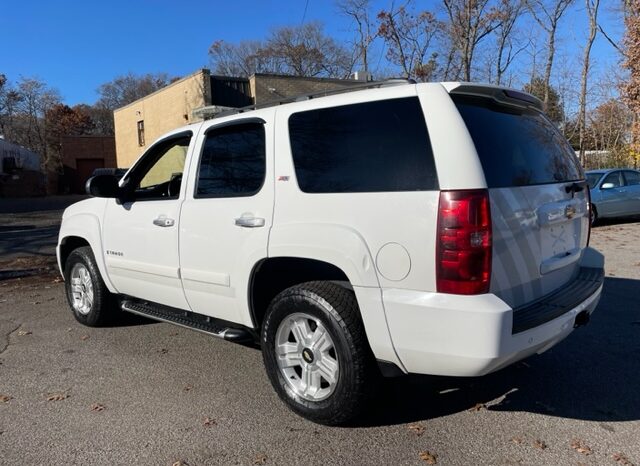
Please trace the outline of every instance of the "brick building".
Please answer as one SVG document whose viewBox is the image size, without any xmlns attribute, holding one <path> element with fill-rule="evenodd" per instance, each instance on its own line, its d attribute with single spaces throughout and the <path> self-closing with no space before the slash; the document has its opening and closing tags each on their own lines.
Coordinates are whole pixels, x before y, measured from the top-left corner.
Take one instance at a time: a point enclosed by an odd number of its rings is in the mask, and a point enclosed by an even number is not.
<svg viewBox="0 0 640 466">
<path fill-rule="evenodd" d="M 85 183 L 96 168 L 115 168 L 117 163 L 116 159 L 115 140 L 113 136 L 100 136 L 86 135 L 84 136 L 65 136 L 61 137 L 62 154 L 62 160 L 64 169 L 63 186 L 63 191 L 68 191 L 76 193 L 85 193 Z"/>
<path fill-rule="evenodd" d="M 168 131 L 184 125 L 198 121 L 222 109 L 267 103 L 305 94 L 309 94 L 349 87 L 362 84 L 362 80 L 354 79 L 345 80 L 324 78 L 314 78 L 267 74 L 255 74 L 247 78 L 219 76 L 212 76 L 208 69 L 201 69 L 151 94 L 114 111 L 115 143 L 118 167 L 129 168 L 149 144 Z"/>
</svg>

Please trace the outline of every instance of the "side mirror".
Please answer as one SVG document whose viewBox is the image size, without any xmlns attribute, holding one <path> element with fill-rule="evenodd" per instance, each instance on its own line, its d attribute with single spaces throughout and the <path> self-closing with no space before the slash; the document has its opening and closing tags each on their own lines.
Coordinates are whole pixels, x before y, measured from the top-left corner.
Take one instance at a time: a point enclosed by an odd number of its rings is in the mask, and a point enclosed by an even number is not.
<svg viewBox="0 0 640 466">
<path fill-rule="evenodd" d="M 614 183 L 613 183 L 607 182 L 609 183 L 604 183 L 601 185 L 601 189 L 605 190 L 615 188 Z"/>
<path fill-rule="evenodd" d="M 119 196 L 120 190 L 117 177 L 113 175 L 97 175 L 88 179 L 86 183 L 86 192 L 92 196 L 106 198 L 115 198 Z"/>
</svg>

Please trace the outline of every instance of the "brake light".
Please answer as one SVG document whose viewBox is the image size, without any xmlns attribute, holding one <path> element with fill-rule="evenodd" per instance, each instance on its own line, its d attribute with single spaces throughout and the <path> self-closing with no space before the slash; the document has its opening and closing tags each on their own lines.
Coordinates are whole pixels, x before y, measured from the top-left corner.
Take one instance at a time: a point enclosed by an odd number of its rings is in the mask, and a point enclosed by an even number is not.
<svg viewBox="0 0 640 466">
<path fill-rule="evenodd" d="M 436 255 L 437 253 L 436 274 L 437 292 L 469 295 L 487 293 L 489 289 L 491 270 L 492 241 L 491 234 L 491 221 L 488 190 L 462 190 L 460 191 L 441 191 L 440 196 L 438 217 Z"/>
</svg>

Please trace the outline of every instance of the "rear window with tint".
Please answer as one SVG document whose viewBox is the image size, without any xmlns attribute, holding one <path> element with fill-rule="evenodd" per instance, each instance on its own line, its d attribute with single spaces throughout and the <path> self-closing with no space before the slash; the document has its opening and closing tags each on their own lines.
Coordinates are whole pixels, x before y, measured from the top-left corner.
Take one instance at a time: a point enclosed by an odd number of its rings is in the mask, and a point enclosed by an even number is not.
<svg viewBox="0 0 640 466">
<path fill-rule="evenodd" d="M 554 125 L 539 111 L 501 105 L 487 98 L 460 96 L 452 96 L 473 140 L 483 168 L 488 187 L 492 188 L 555 183 L 580 180 L 584 178 L 583 171 L 570 145 Z"/>
<path fill-rule="evenodd" d="M 289 119 L 290 142 L 298 185 L 303 192 L 312 193 L 376 192 L 438 190 L 438 184 L 434 161 L 426 126 L 418 98 L 413 97 L 356 104 L 294 113 Z"/>
</svg>

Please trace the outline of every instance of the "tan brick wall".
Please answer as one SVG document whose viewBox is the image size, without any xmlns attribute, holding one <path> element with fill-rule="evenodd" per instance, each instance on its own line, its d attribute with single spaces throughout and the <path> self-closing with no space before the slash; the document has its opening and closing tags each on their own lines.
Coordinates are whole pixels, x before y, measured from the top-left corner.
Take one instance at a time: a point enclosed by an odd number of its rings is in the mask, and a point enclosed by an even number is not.
<svg viewBox="0 0 640 466">
<path fill-rule="evenodd" d="M 210 97 L 210 75 L 208 70 L 202 69 L 150 95 L 114 111 L 114 119 L 116 146 L 117 166 L 121 168 L 129 168 L 145 150 L 159 137 L 165 133 L 174 129 L 194 122 L 192 114 L 194 109 L 208 105 Z M 145 135 L 144 133 L 145 145 L 141 147 L 138 143 L 137 121 L 144 121 Z"/>
<path fill-rule="evenodd" d="M 317 78 L 311 78 L 276 75 L 267 75 L 257 74 L 250 77 L 250 81 L 251 93 L 256 104 L 261 104 L 306 94 L 311 94 L 329 90 L 342 89 L 358 85 L 363 85 L 364 81 Z"/>
</svg>

